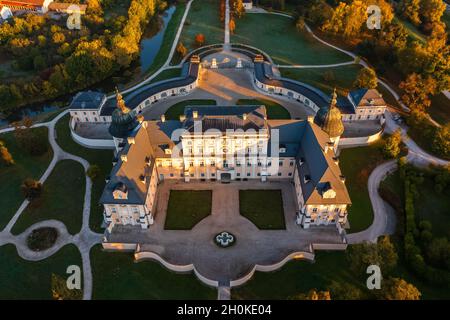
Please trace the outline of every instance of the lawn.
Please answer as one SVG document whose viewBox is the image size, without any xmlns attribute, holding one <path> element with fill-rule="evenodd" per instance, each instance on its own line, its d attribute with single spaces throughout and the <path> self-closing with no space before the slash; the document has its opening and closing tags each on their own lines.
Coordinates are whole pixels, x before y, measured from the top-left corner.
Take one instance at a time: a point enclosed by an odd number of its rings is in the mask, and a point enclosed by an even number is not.
<svg viewBox="0 0 450 320">
<path fill-rule="evenodd" d="M 281 105 L 273 101 L 265 99 L 240 99 L 235 103 L 238 105 L 264 105 L 266 106 L 267 114 L 268 119 L 291 119 L 290 113 Z"/>
<path fill-rule="evenodd" d="M 190 230 L 199 222 L 206 217 L 211 214 L 212 198 L 212 190 L 197 190 L 193 191 L 189 190 L 171 190 L 170 193 L 167 211 L 165 224 L 164 228 L 168 230 Z"/>
<path fill-rule="evenodd" d="M 345 149 L 342 150 L 339 157 L 340 161 L 340 167 L 343 174 L 346 178 L 346 184 L 352 203 L 348 211 L 348 217 L 351 229 L 347 231 L 348 233 L 359 232 L 369 227 L 373 221 L 373 212 L 367 188 L 368 179 L 370 174 L 377 165 L 388 160 L 384 160 L 381 149 L 384 140 L 380 140 L 368 146 Z"/>
<path fill-rule="evenodd" d="M 310 289 L 323 290 L 327 290 L 332 280 L 349 283 L 358 287 L 364 290 L 365 283 L 365 279 L 358 279 L 355 275 L 349 268 L 349 263 L 344 252 L 336 251 L 331 252 L 317 252 L 314 263 L 307 261 L 291 261 L 278 271 L 268 273 L 264 272 L 256 272 L 254 278 L 241 287 L 232 289 L 232 299 L 244 299 L 267 300 L 265 299 L 285 300 L 301 293 L 307 293 Z"/>
<path fill-rule="evenodd" d="M 421 220 L 427 220 L 431 222 L 433 227 L 433 235 L 436 237 L 446 237 L 450 238 L 450 197 L 445 189 L 440 195 L 434 189 L 434 181 L 430 176 L 425 176 L 423 184 L 420 185 L 420 190 L 418 198 L 415 202 L 416 218 L 418 222 Z"/>
<path fill-rule="evenodd" d="M 428 111 L 432 118 L 436 121 L 442 125 L 445 125 L 450 122 L 450 99 L 449 99 L 442 93 L 440 93 L 436 95 L 431 98 L 432 103 Z"/>
<path fill-rule="evenodd" d="M 285 225 L 283 203 L 281 190 L 239 190 L 239 202 L 240 214 L 248 219 L 260 229 L 264 230 L 269 229 L 285 229 Z"/>
<path fill-rule="evenodd" d="M 15 160 L 15 164 L 11 166 L 5 166 L 0 162 L 0 186 L 0 201 L 2 205 L 2 209 L 0 212 L 0 231 L 4 228 L 17 210 L 24 199 L 20 187 L 25 178 L 32 178 L 38 180 L 46 170 L 53 156 L 53 152 L 49 144 L 47 152 L 40 156 L 32 156 L 18 146 L 15 138 L 14 133 L 5 133 L 0 135 L 0 140 L 3 141 Z M 44 126 L 39 128 L 31 129 L 35 135 L 39 135 L 48 142 L 47 134 L 48 130 Z"/>
<path fill-rule="evenodd" d="M 109 175 L 112 167 L 113 151 L 111 150 L 92 149 L 86 148 L 74 142 L 70 134 L 69 121 L 69 115 L 66 115 L 57 122 L 56 126 L 57 138 L 57 142 L 62 149 L 68 152 L 79 156 L 87 160 L 91 165 L 95 164 L 99 166 L 101 170 L 101 174 L 97 179 L 93 181 L 93 185 L 91 197 L 91 204 L 90 225 L 91 229 L 97 232 L 102 232 L 101 226 L 103 219 L 103 207 L 98 203 L 105 185 L 105 177 Z"/>
<path fill-rule="evenodd" d="M 184 110 L 186 106 L 208 105 L 216 105 L 216 101 L 215 100 L 201 99 L 195 99 L 191 100 L 185 100 L 177 103 L 172 106 L 166 111 L 165 116 L 167 120 L 179 120 L 179 116 L 183 114 L 184 114 Z"/>
<path fill-rule="evenodd" d="M 43 186 L 43 191 L 41 197 L 31 202 L 19 218 L 11 230 L 13 234 L 19 234 L 33 224 L 44 220 L 51 219 L 59 220 L 64 223 L 71 234 L 75 234 L 80 231 L 82 223 L 83 206 L 85 190 L 85 173 L 82 165 L 72 160 L 63 160 L 57 163 L 51 174 L 45 182 Z"/>
<path fill-rule="evenodd" d="M 0 247 L 0 300 L 18 300 L 41 299 L 52 299 L 51 286 L 51 276 L 53 272 L 65 279 L 69 276 L 66 272 L 68 266 L 73 265 L 82 266 L 81 260 L 81 256 L 76 246 L 72 245 L 67 245 L 59 250 L 56 254 L 44 260 L 35 262 L 25 261 L 19 257 L 14 246 L 10 244 Z"/>
<path fill-rule="evenodd" d="M 362 68 L 362 66 L 354 64 L 356 65 L 351 65 L 329 68 L 310 68 L 300 69 L 280 68 L 281 76 L 312 85 L 330 96 L 333 91 L 335 87 L 340 95 L 347 95 L 348 91 L 355 89 L 353 85 L 359 72 Z M 325 78 L 325 74 L 329 74 L 333 77 L 327 81 Z"/>
<path fill-rule="evenodd" d="M 295 27 L 292 19 L 278 15 L 268 14 L 247 14 L 242 18 L 236 20 L 236 27 L 235 34 L 231 36 L 231 42 L 250 45 L 258 48 L 264 51 L 271 56 L 275 63 L 284 65 L 299 64 L 331 64 L 352 61 L 352 58 L 341 52 L 321 44 L 305 31 L 298 32 Z"/>
<path fill-rule="evenodd" d="M 192 4 L 181 33 L 180 40 L 187 49 L 191 51 L 197 48 L 195 41 L 195 36 L 200 33 L 205 36 L 205 41 L 204 45 L 223 43 L 224 39 L 224 23 L 221 22 L 219 18 L 219 1 L 215 0 L 194 0 Z"/>
<path fill-rule="evenodd" d="M 100 246 L 96 246 L 91 249 L 91 259 L 93 278 L 93 299 L 118 299 L 122 300 L 141 299 L 172 299 L 181 300 L 204 299 L 217 299 L 217 290 L 204 285 L 197 279 L 194 274 L 176 274 L 166 269 L 156 262 L 148 261 L 134 263 L 133 254 L 116 252 L 111 253 L 103 251 Z"/>
<path fill-rule="evenodd" d="M 409 35 L 410 40 L 413 41 L 418 41 L 425 45 L 426 41 L 426 36 L 413 24 L 405 19 L 402 18 L 398 16 L 394 18 L 394 21 L 404 25 Z"/>
<path fill-rule="evenodd" d="M 155 83 L 161 81 L 170 79 L 178 77 L 182 76 L 181 75 L 181 68 L 170 68 L 172 69 L 167 69 L 163 70 L 160 74 L 153 79 L 150 83 Z"/>
</svg>

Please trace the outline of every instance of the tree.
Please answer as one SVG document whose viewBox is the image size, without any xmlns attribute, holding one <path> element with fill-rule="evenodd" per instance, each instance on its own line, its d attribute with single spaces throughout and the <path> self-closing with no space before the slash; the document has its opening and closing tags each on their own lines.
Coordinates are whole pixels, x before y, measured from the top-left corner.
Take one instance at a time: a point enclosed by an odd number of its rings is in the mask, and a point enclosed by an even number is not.
<svg viewBox="0 0 450 320">
<path fill-rule="evenodd" d="M 94 180 L 98 178 L 100 176 L 101 172 L 99 165 L 93 164 L 88 169 L 86 173 L 88 177 L 92 180 Z"/>
<path fill-rule="evenodd" d="M 15 163 L 13 158 L 3 141 L 0 141 L 0 155 L 2 162 L 9 166 Z"/>
<path fill-rule="evenodd" d="M 230 19 L 229 25 L 230 33 L 233 34 L 234 34 L 234 33 L 236 26 L 234 19 Z"/>
<path fill-rule="evenodd" d="M 442 16 L 446 9 L 446 4 L 441 0 L 421 0 L 420 3 L 420 14 L 424 22 L 434 23 L 440 21 Z"/>
<path fill-rule="evenodd" d="M 400 278 L 390 278 L 383 281 L 382 284 L 382 288 L 380 294 L 382 299 L 393 300 L 420 300 L 421 294 L 419 290 L 413 285 Z"/>
<path fill-rule="evenodd" d="M 402 130 L 398 129 L 385 141 L 383 148 L 383 152 L 386 158 L 397 158 L 400 153 L 401 149 L 400 150 L 401 138 L 401 131 Z"/>
<path fill-rule="evenodd" d="M 407 106 L 413 110 L 423 111 L 431 105 L 430 95 L 434 94 L 436 91 L 436 81 L 432 77 L 428 77 L 425 79 L 419 74 L 413 73 L 408 76 L 406 80 L 400 83 L 399 87 L 404 90 L 404 94 L 402 95 L 401 99 Z"/>
<path fill-rule="evenodd" d="M 428 246 L 428 250 L 426 252 L 429 259 L 432 264 L 439 268 L 445 268 L 450 270 L 450 243 L 447 238 L 443 237 L 444 238 L 437 238 L 432 240 Z"/>
<path fill-rule="evenodd" d="M 378 81 L 376 73 L 372 68 L 364 68 L 360 70 L 354 85 L 357 88 L 361 88 L 374 89 L 378 86 Z"/>
<path fill-rule="evenodd" d="M 402 0 L 400 3 L 400 8 L 399 12 L 410 21 L 417 26 L 421 23 L 420 14 L 420 6 L 421 0 Z"/>
<path fill-rule="evenodd" d="M 62 277 L 56 274 L 52 273 L 51 278 L 51 286 L 52 296 L 54 300 L 81 300 L 83 296 L 82 290 L 76 289 L 68 289 L 66 280 Z"/>
<path fill-rule="evenodd" d="M 205 42 L 205 36 L 203 34 L 199 33 L 200 34 L 196 34 L 195 38 L 195 42 L 198 47 L 202 46 Z"/>
<path fill-rule="evenodd" d="M 448 158 L 450 157 L 450 123 L 447 123 L 446 125 L 439 128 L 435 128 L 432 146 L 433 151 L 442 156 Z"/>
<path fill-rule="evenodd" d="M 33 131 L 31 127 L 33 121 L 29 118 L 25 118 L 20 123 L 14 123 L 15 130 L 14 131 L 14 135 L 19 146 L 21 148 L 28 152 L 30 155 L 37 156 L 44 154 L 48 149 L 47 136 L 40 132 Z"/>
<path fill-rule="evenodd" d="M 312 289 L 306 294 L 302 293 L 289 298 L 295 300 L 331 300 L 331 296 L 329 291 L 316 291 L 316 289 Z"/>
<path fill-rule="evenodd" d="M 344 281 L 338 282 L 333 280 L 330 285 L 329 290 L 329 291 L 333 297 L 333 299 L 340 300 L 360 300 L 364 298 L 364 296 L 362 290 L 353 285 L 349 283 Z"/>
<path fill-rule="evenodd" d="M 21 186 L 22 192 L 24 195 L 24 197 L 30 201 L 40 197 L 42 193 L 42 185 L 40 182 L 30 178 L 26 178 Z"/>
<path fill-rule="evenodd" d="M 182 42 L 179 42 L 177 46 L 176 50 L 180 57 L 182 57 L 186 56 L 187 52 L 187 48 L 184 46 Z"/>
<path fill-rule="evenodd" d="M 245 9 L 242 0 L 230 0 L 230 8 L 233 15 L 239 18 L 241 18 L 245 13 Z"/>
<path fill-rule="evenodd" d="M 296 25 L 296 29 L 298 32 L 302 32 L 304 30 L 305 26 L 305 21 L 303 17 L 299 17 L 296 22 L 295 27 Z"/>
<path fill-rule="evenodd" d="M 365 274 L 366 270 L 369 265 L 378 265 L 384 273 L 388 273 L 396 265 L 398 258 L 397 254 L 388 236 L 383 236 L 376 244 L 367 242 L 351 245 L 347 251 L 347 257 L 351 264 L 351 268 L 356 274 L 360 275 Z"/>
</svg>

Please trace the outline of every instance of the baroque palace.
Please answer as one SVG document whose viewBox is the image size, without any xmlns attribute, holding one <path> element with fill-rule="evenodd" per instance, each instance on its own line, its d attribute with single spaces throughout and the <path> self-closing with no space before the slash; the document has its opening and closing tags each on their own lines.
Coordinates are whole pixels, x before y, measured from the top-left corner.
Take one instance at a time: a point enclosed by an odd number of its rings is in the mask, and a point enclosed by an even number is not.
<svg viewBox="0 0 450 320">
<path fill-rule="evenodd" d="M 254 85 L 269 94 L 283 95 L 301 103 L 315 111 L 316 115 L 303 120 L 268 120 L 266 106 L 187 106 L 178 120 L 166 120 L 163 114 L 159 120 L 145 120 L 141 114 L 142 110 L 167 97 L 187 94 L 196 87 L 201 66 L 199 56 L 193 56 L 184 66 L 182 76 L 168 81 L 162 81 L 139 90 L 127 96 L 127 104 L 117 91 L 115 99 L 107 100 L 105 95 L 94 92 L 82 92 L 75 96 L 70 107 L 72 125 L 87 123 L 109 123 L 109 132 L 113 137 L 116 154 L 114 165 L 100 201 L 104 208 L 104 220 L 110 231 L 116 225 L 134 225 L 145 229 L 154 223 L 158 185 L 167 179 L 178 179 L 182 181 L 218 181 L 225 183 L 255 179 L 262 181 L 286 179 L 294 185 L 297 210 L 295 214 L 297 224 L 305 228 L 323 225 L 336 225 L 337 229 L 345 228 L 347 223 L 347 208 L 351 203 L 336 154 L 340 138 L 344 131 L 343 121 L 375 120 L 383 117 L 386 106 L 378 91 L 363 89 L 349 93 L 348 97 L 338 99 L 336 92 L 330 97 L 310 86 L 287 79 L 274 79 L 271 73 L 270 64 L 258 55 L 254 57 Z"/>
</svg>

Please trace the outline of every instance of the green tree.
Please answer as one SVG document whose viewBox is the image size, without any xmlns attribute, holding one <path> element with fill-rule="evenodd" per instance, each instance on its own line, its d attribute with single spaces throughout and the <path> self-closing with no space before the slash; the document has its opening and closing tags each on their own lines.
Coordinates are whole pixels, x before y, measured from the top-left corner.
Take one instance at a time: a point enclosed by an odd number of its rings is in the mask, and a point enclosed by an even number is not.
<svg viewBox="0 0 450 320">
<path fill-rule="evenodd" d="M 101 174 L 101 170 L 99 166 L 95 164 L 93 164 L 88 168 L 87 173 L 86 173 L 88 177 L 92 180 L 96 180 L 100 175 Z"/>
<path fill-rule="evenodd" d="M 360 88 L 375 89 L 378 85 L 378 81 L 376 73 L 372 68 L 364 68 L 360 70 L 354 85 L 356 88 Z"/>
</svg>

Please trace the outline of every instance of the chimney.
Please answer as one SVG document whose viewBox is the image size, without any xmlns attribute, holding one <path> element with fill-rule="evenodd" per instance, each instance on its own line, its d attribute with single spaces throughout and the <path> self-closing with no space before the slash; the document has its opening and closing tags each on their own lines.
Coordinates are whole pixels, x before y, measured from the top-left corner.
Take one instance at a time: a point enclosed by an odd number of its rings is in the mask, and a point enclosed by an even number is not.
<svg viewBox="0 0 450 320">
<path fill-rule="evenodd" d="M 198 111 L 196 110 L 194 111 L 193 112 L 193 118 L 196 119 L 198 118 Z"/>
<path fill-rule="evenodd" d="M 128 144 L 133 145 L 131 144 L 135 144 L 135 138 L 133 137 L 129 137 L 127 138 Z"/>
<path fill-rule="evenodd" d="M 245 112 L 242 117 L 243 117 L 243 120 L 247 120 L 247 115 Z"/>
<path fill-rule="evenodd" d="M 165 116 L 163 113 L 161 116 L 161 122 L 165 122 Z"/>
<path fill-rule="evenodd" d="M 146 180 L 145 175 L 141 174 L 139 177 L 139 179 L 144 185 L 146 182 Z"/>
<path fill-rule="evenodd" d="M 308 115 L 307 120 L 309 123 L 313 123 L 314 121 L 314 116 L 309 116 Z"/>
<path fill-rule="evenodd" d="M 186 120 L 186 116 L 183 114 L 184 115 L 180 115 L 179 118 L 180 122 L 182 122 Z"/>
<path fill-rule="evenodd" d="M 338 165 L 339 163 L 339 158 L 338 157 L 334 157 L 332 158 L 335 164 Z"/>
<path fill-rule="evenodd" d="M 121 160 L 124 162 L 127 162 L 127 155 L 126 154 L 122 154 L 121 156 Z"/>
<path fill-rule="evenodd" d="M 345 183 L 346 179 L 344 175 L 340 175 L 340 179 L 342 183 Z"/>
</svg>

